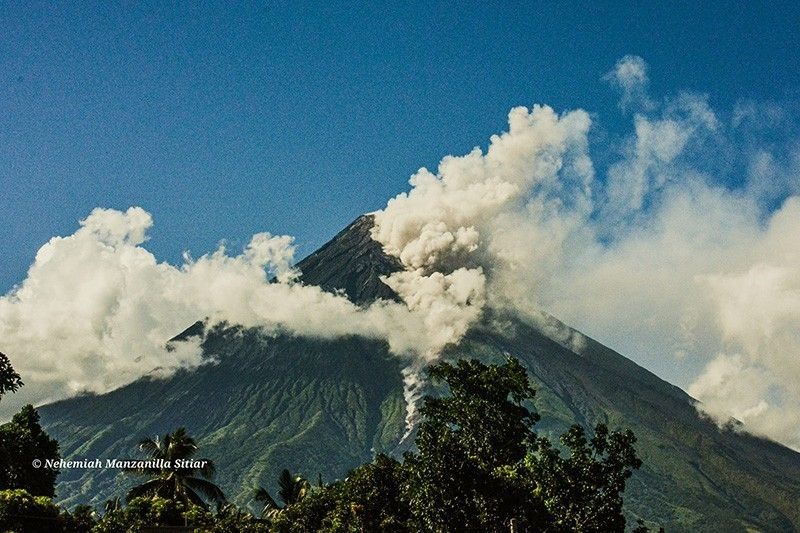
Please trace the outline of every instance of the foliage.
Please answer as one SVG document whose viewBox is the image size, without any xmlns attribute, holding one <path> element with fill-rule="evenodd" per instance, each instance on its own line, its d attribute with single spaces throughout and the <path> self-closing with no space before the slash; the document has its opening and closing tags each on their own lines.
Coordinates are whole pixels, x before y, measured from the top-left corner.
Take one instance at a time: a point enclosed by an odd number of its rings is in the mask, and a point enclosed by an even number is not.
<svg viewBox="0 0 800 533">
<path fill-rule="evenodd" d="M 104 502 L 103 509 L 104 513 L 108 513 L 112 511 L 122 509 L 122 499 L 118 496 Z"/>
<path fill-rule="evenodd" d="M 221 507 L 218 513 L 212 517 L 206 526 L 196 528 L 196 533 L 268 533 L 269 527 L 265 521 L 257 519 L 249 513 L 229 503 Z"/>
<path fill-rule="evenodd" d="M 0 400 L 3 395 L 9 392 L 16 392 L 23 384 L 20 376 L 13 368 L 7 356 L 0 352 Z"/>
<path fill-rule="evenodd" d="M 336 506 L 331 515 L 330 531 L 370 531 L 387 533 L 406 531 L 411 514 L 406 496 L 403 492 L 403 486 L 407 475 L 401 463 L 385 455 L 378 455 L 373 462 L 361 466 L 354 470 L 341 485 L 337 495 Z"/>
<path fill-rule="evenodd" d="M 138 531 L 145 527 L 162 526 L 177 526 L 188 525 L 184 514 L 194 508 L 193 504 L 157 496 L 150 497 L 136 497 L 131 499 L 125 507 L 107 512 L 91 531 L 95 533 L 125 533 L 129 531 Z"/>
<path fill-rule="evenodd" d="M 64 522 L 59 509 L 50 498 L 43 496 L 33 496 L 27 491 L 23 489 L 12 489 L 10 490 L 0 490 L 0 531 L 23 533 L 45 533 L 63 531 Z"/>
<path fill-rule="evenodd" d="M 523 463 L 530 446 L 536 440 L 532 428 L 538 417 L 522 404 L 535 396 L 525 370 L 517 360 L 509 358 L 505 364 L 488 366 L 476 360 L 459 360 L 456 364 L 440 363 L 430 370 L 431 378 L 448 384 L 450 396 L 442 398 L 427 397 L 421 412 L 423 419 L 416 438 L 418 454 L 406 454 L 405 462 L 408 473 L 408 493 L 416 527 L 427 531 L 507 531 L 512 518 L 518 519 L 523 527 L 538 528 L 546 524 L 547 514 L 540 500 L 534 495 L 532 482 L 525 476 Z"/>
<path fill-rule="evenodd" d="M 325 531 L 325 521 L 337 506 L 337 498 L 338 482 L 320 487 L 315 487 L 300 501 L 283 509 L 279 513 L 275 513 L 270 516 L 271 526 L 271 531 L 275 533 L 320 532 Z"/>
<path fill-rule="evenodd" d="M 301 476 L 293 476 L 288 469 L 283 469 L 278 480 L 279 487 L 278 496 L 285 505 L 290 505 L 303 499 L 310 487 L 309 482 Z"/>
<path fill-rule="evenodd" d="M 636 455 L 634 447 L 635 437 L 631 431 L 609 433 L 606 425 L 600 424 L 595 427 L 594 436 L 587 441 L 583 427 L 574 426 L 560 438 L 560 443 L 569 450 L 569 457 L 562 457 L 558 450 L 546 439 L 537 439 L 538 451 L 528 456 L 527 463 L 537 484 L 535 492 L 543 501 L 553 517 L 552 531 L 583 532 L 624 531 L 625 521 L 622 512 L 622 495 L 627 480 L 632 474 L 632 470 L 641 467 L 641 461 Z"/>
<path fill-rule="evenodd" d="M 213 462 L 206 459 L 197 459 L 203 463 L 200 468 L 178 464 L 178 462 L 193 459 L 198 450 L 196 443 L 187 433 L 185 428 L 178 428 L 175 432 L 166 434 L 163 438 L 145 439 L 140 442 L 139 449 L 147 454 L 150 460 L 163 461 L 164 467 L 147 467 L 131 470 L 132 473 L 150 478 L 148 481 L 131 489 L 125 498 L 129 501 L 141 496 L 158 496 L 186 504 L 190 503 L 205 508 L 208 500 L 221 505 L 226 499 L 220 488 L 210 481 L 215 472 Z"/>
<path fill-rule="evenodd" d="M 298 531 L 341 532 L 356 532 L 367 531 L 379 533 L 407 532 L 411 516 L 409 507 L 402 490 L 405 474 L 402 464 L 386 455 L 378 455 L 373 462 L 361 466 L 352 471 L 345 480 L 314 489 L 301 501 L 288 507 L 281 513 L 273 517 L 273 531 L 280 532 Z"/>
<path fill-rule="evenodd" d="M 24 489 L 0 490 L 0 531 L 20 533 L 89 533 L 96 524 L 96 513 L 90 506 L 82 505 L 77 506 L 71 513 L 58 507 L 49 497 L 41 496 L 34 496 Z"/>
<path fill-rule="evenodd" d="M 59 459 L 58 442 L 48 436 L 39 423 L 39 415 L 31 405 L 27 405 L 7 423 L 0 426 L 0 489 L 24 489 L 33 495 L 54 497 L 55 478 L 58 474 L 58 469 L 45 467 L 46 459 Z M 38 468 L 33 465 L 35 460 L 42 461 Z"/>
<path fill-rule="evenodd" d="M 62 511 L 61 515 L 64 522 L 63 529 L 64 533 L 86 533 L 90 532 L 97 522 L 98 517 L 94 508 L 88 505 L 79 505 L 74 508 L 72 512 Z"/>
<path fill-rule="evenodd" d="M 510 358 L 503 365 L 487 365 L 475 360 L 461 360 L 454 364 L 441 362 L 429 371 L 433 378 L 447 383 L 449 396 L 426 398 L 416 439 L 417 453 L 407 453 L 403 464 L 381 454 L 371 463 L 357 468 L 344 480 L 312 491 L 308 496 L 272 517 L 274 532 L 307 531 L 338 532 L 398 532 L 415 531 L 452 532 L 471 531 L 494 532 L 508 531 L 513 518 L 520 531 L 625 531 L 621 494 L 632 470 L 641 466 L 633 447 L 635 440 L 631 432 L 610 432 L 600 424 L 589 442 L 578 425 L 563 435 L 560 442 L 571 454 L 565 458 L 545 439 L 532 432 L 538 416 L 525 405 L 535 396 L 525 370 L 517 360 Z"/>
<path fill-rule="evenodd" d="M 278 480 L 279 491 L 278 496 L 284 505 L 280 506 L 272 497 L 267 490 L 261 487 L 256 490 L 254 497 L 255 500 L 263 503 L 262 517 L 272 517 L 279 513 L 285 507 L 297 503 L 303 499 L 310 489 L 310 482 L 301 476 L 293 476 L 288 469 L 283 469 L 280 474 Z"/>
<path fill-rule="evenodd" d="M 95 526 L 91 533 L 126 533 L 132 531 L 138 531 L 146 527 L 168 527 L 188 526 L 198 533 L 267 533 L 269 529 L 267 524 L 231 504 L 224 504 L 216 514 L 203 507 L 192 503 L 173 500 L 157 496 L 144 496 L 131 499 L 125 507 L 109 510 Z"/>
<path fill-rule="evenodd" d="M 78 506 L 72 514 L 59 508 L 52 501 L 58 469 L 45 467 L 48 459 L 56 460 L 60 458 L 58 442 L 50 437 L 41 427 L 39 413 L 30 405 L 26 405 L 7 423 L 0 425 L 0 530 L 35 533 L 40 532 L 86 533 L 95 525 L 94 510 L 88 506 Z M 0 352 L 0 397 L 9 392 L 16 392 L 24 383 L 5 355 Z"/>
</svg>

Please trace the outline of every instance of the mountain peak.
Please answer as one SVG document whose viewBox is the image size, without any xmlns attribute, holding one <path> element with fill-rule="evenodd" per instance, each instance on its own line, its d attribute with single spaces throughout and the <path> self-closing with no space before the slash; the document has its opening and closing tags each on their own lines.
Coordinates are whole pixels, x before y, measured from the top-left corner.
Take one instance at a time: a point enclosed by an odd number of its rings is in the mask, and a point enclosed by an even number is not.
<svg viewBox="0 0 800 533">
<path fill-rule="evenodd" d="M 319 249 L 299 262 L 296 266 L 301 271 L 300 280 L 306 284 L 319 286 L 328 291 L 343 291 L 351 301 L 357 304 L 367 304 L 377 299 L 397 300 L 398 296 L 385 284 L 379 278 L 402 269 L 402 264 L 395 258 L 387 255 L 380 244 L 371 238 L 371 230 L 374 224 L 374 215 L 366 214 L 359 217 Z"/>
</svg>

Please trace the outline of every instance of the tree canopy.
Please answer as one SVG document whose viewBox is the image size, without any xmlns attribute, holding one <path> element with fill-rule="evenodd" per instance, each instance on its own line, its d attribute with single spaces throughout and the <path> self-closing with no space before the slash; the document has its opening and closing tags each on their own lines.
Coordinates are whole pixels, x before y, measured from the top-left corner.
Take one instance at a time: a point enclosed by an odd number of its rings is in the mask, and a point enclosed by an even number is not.
<svg viewBox="0 0 800 533">
<path fill-rule="evenodd" d="M 10 361 L 6 355 L 0 352 L 0 400 L 3 395 L 9 392 L 16 392 L 23 384 L 20 376 L 13 368 Z"/>
<path fill-rule="evenodd" d="M 58 442 L 44 431 L 39 423 L 39 413 L 30 405 L 26 405 L 10 422 L 0 425 L 0 489 L 23 489 L 36 496 L 54 496 L 56 478 L 59 473 L 58 469 L 45 466 L 48 459 L 56 460 L 60 458 Z"/>
<path fill-rule="evenodd" d="M 523 462 L 535 439 L 532 427 L 539 417 L 523 404 L 535 395 L 525 370 L 517 360 L 509 359 L 504 365 L 486 365 L 476 360 L 460 360 L 454 364 L 443 362 L 430 369 L 431 378 L 447 385 L 449 396 L 426 398 L 421 411 L 422 419 L 415 442 L 419 452 L 406 454 L 405 463 L 408 474 L 407 491 L 417 528 L 429 531 L 477 530 L 488 531 L 507 531 L 511 519 L 515 518 L 530 527 L 541 527 L 545 522 L 547 514 L 540 499 L 536 498 Z"/>
<path fill-rule="evenodd" d="M 321 531 L 325 532 L 370 531 L 387 533 L 418 531 L 446 533 L 470 531 L 493 532 L 509 531 L 513 519 L 518 531 L 557 531 L 604 532 L 625 530 L 622 495 L 627 479 L 641 463 L 634 450 L 635 438 L 632 433 L 611 431 L 599 423 L 589 439 L 581 426 L 574 426 L 554 445 L 546 438 L 537 436 L 533 429 L 538 417 L 531 407 L 535 393 L 520 362 L 510 357 L 503 365 L 488 365 L 474 359 L 440 363 L 430 368 L 430 377 L 446 386 L 446 395 L 426 397 L 415 442 L 417 450 L 405 454 L 403 463 L 379 454 L 374 461 L 357 468 L 344 480 L 311 490 L 305 498 L 287 507 L 273 519 L 273 531 Z"/>
</svg>

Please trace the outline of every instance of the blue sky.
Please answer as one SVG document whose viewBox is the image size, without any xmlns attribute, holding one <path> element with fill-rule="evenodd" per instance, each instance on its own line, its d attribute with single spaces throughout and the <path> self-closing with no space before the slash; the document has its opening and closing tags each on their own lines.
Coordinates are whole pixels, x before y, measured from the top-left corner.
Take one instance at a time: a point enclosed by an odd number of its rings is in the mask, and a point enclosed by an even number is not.
<svg viewBox="0 0 800 533">
<path fill-rule="evenodd" d="M 445 153 L 464 153 L 503 128 L 509 107 L 543 102 L 560 111 L 581 107 L 594 114 L 593 143 L 605 148 L 629 128 L 630 119 L 618 112 L 617 95 L 601 78 L 624 54 L 637 54 L 649 62 L 654 95 L 685 89 L 707 93 L 713 106 L 728 110 L 741 98 L 797 103 L 800 70 L 792 66 L 798 54 L 798 8 L 791 3 L 721 3 L 716 6 L 695 2 L 609 3 L 409 3 L 391 8 L 337 3 L 248 3 L 238 6 L 215 3 L 3 3 L 0 12 L 0 173 L 0 241 L 3 251 L 0 286 L 4 291 L 22 280 L 38 248 L 52 236 L 71 234 L 93 207 L 143 206 L 156 219 L 148 247 L 161 259 L 176 262 L 185 249 L 196 255 L 212 250 L 222 238 L 239 247 L 256 231 L 295 234 L 302 254 L 310 251 L 360 213 L 382 207 L 421 165 L 434 166 Z M 606 151 L 593 148 L 601 163 Z"/>
</svg>

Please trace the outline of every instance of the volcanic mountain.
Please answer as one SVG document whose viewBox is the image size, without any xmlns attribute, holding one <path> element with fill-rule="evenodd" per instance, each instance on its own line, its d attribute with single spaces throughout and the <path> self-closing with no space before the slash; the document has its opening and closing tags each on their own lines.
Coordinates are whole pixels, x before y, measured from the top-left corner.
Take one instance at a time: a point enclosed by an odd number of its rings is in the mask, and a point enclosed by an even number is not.
<svg viewBox="0 0 800 533">
<path fill-rule="evenodd" d="M 165 378 L 147 377 L 106 394 L 81 396 L 39 407 L 46 430 L 59 440 L 64 458 L 135 458 L 137 441 L 185 426 L 198 441 L 204 455 L 217 463 L 217 482 L 232 500 L 247 505 L 257 485 L 273 489 L 277 475 L 284 467 L 312 478 L 337 479 L 378 452 L 396 453 L 404 433 L 403 361 L 389 353 L 386 343 L 353 336 L 328 341 L 226 325 L 196 323 L 171 342 L 202 334 L 204 351 L 215 362 Z M 601 421 L 613 428 L 632 428 L 638 438 L 637 448 L 645 464 L 630 481 L 625 496 L 627 516 L 666 526 L 667 531 L 792 531 L 800 528 L 800 454 L 778 444 L 740 432 L 734 425 L 723 429 L 699 414 L 693 398 L 612 350 L 588 338 L 579 351 L 547 334 L 548 330 L 573 331 L 553 319 L 549 328 L 489 311 L 458 345 L 447 349 L 444 358 L 476 357 L 486 361 L 501 361 L 509 354 L 523 361 L 538 392 L 535 406 L 542 417 L 536 431 L 554 437 L 575 422 L 589 427 Z M 298 265 L 303 282 L 342 292 L 357 304 L 397 297 L 379 278 L 402 267 L 370 238 L 371 216 L 361 217 Z M 111 470 L 64 470 L 60 476 L 56 496 L 67 505 L 89 502 L 96 504 L 124 493 L 134 480 Z"/>
</svg>

